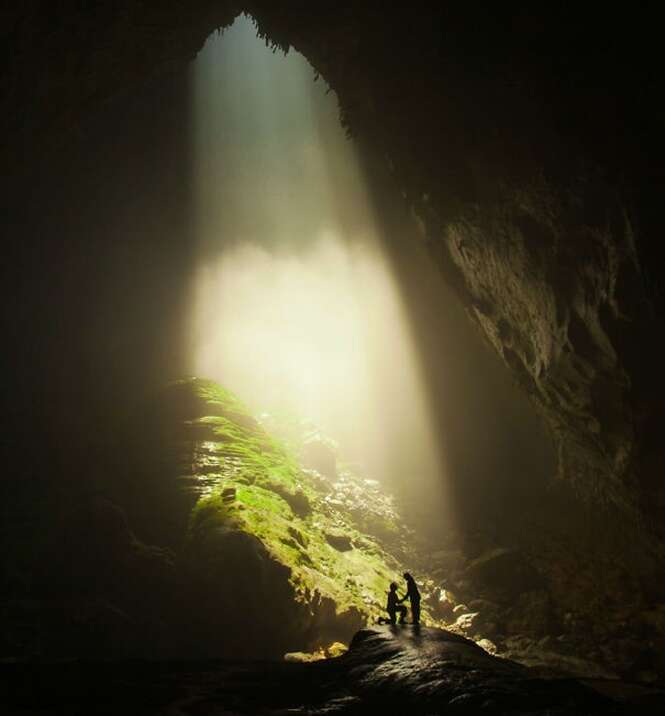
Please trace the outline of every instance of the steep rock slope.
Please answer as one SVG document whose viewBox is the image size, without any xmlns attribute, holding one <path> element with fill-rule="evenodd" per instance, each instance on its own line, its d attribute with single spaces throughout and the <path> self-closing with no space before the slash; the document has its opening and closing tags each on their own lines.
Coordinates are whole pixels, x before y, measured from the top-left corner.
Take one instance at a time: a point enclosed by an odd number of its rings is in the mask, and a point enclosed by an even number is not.
<svg viewBox="0 0 665 716">
<path fill-rule="evenodd" d="M 149 540 L 176 549 L 189 591 L 199 595 L 193 628 L 199 619 L 200 636 L 216 624 L 228 642 L 231 630 L 238 630 L 235 648 L 255 652 L 257 641 L 275 639 L 283 650 L 321 647 L 334 640 L 348 640 L 355 629 L 382 612 L 387 585 L 404 571 L 401 560 L 408 556 L 405 540 L 408 535 L 389 499 L 376 484 L 343 469 L 330 471 L 335 455 L 320 444 L 319 453 L 328 456 L 327 475 L 318 470 L 302 468 L 299 448 L 273 437 L 233 395 L 212 381 L 193 378 L 172 383 L 157 399 L 148 422 L 155 429 L 142 476 L 138 478 L 133 521 Z M 311 461 L 313 441 L 309 439 L 307 452 Z"/>
</svg>

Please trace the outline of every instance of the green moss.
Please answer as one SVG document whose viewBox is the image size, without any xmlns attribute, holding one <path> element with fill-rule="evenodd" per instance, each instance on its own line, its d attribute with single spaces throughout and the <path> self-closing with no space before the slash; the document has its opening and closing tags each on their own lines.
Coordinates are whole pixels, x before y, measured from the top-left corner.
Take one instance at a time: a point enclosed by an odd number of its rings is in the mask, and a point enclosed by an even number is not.
<svg viewBox="0 0 665 716">
<path fill-rule="evenodd" d="M 240 486 L 237 493 L 237 499 L 248 507 L 252 508 L 253 512 L 258 515 L 263 514 L 275 518 L 279 517 L 289 521 L 294 517 L 290 507 L 284 499 L 275 493 L 260 486 L 254 485 L 252 486 Z"/>
<path fill-rule="evenodd" d="M 237 526 L 239 524 L 237 520 L 234 516 L 235 510 L 227 503 L 223 501 L 219 492 L 215 494 L 201 498 L 197 503 L 193 509 L 190 518 L 188 534 L 188 539 L 194 539 L 202 536 L 205 532 L 216 528 Z"/>
<path fill-rule="evenodd" d="M 204 434 L 206 439 L 198 442 L 194 455 L 199 455 L 196 471 L 214 477 L 212 492 L 201 498 L 191 514 L 189 537 L 195 540 L 205 535 L 206 530 L 227 526 L 241 529 L 259 538 L 274 558 L 290 568 L 292 584 L 300 598 L 306 599 L 315 592 L 334 600 L 340 613 L 353 606 L 369 617 L 377 615 L 383 608 L 388 585 L 403 570 L 398 561 L 386 550 L 379 533 L 395 536 L 398 525 L 384 513 L 365 515 L 362 520 L 341 508 L 330 509 L 311 474 L 300 467 L 294 447 L 299 442 L 293 437 L 287 442 L 272 437 L 251 415 L 244 405 L 228 391 L 211 381 L 190 378 L 179 385 L 194 392 L 199 414 L 186 421 L 194 436 Z M 326 532 L 346 535 L 355 547 L 345 552 L 334 549 L 326 540 Z M 235 499 L 229 500 L 230 488 L 235 488 Z M 227 500 L 222 499 L 222 490 L 227 490 Z M 386 498 L 377 494 L 377 500 Z"/>
<path fill-rule="evenodd" d="M 176 381 L 176 385 L 186 385 L 191 386 L 194 395 L 209 406 L 216 406 L 224 412 L 236 412 L 241 415 L 250 415 L 249 411 L 243 403 L 232 393 L 213 381 L 200 378 L 189 378 Z"/>
</svg>

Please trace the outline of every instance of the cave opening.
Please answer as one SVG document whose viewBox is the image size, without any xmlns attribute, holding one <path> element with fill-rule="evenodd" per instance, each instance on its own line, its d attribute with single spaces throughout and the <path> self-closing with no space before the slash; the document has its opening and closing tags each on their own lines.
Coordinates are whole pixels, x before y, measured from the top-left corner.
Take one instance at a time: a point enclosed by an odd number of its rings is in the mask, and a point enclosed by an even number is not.
<svg viewBox="0 0 665 716">
<path fill-rule="evenodd" d="M 321 429 L 338 442 L 341 460 L 360 464 L 365 475 L 390 486 L 401 482 L 428 502 L 444 503 L 439 493 L 443 479 L 429 404 L 398 280 L 393 274 L 354 146 L 341 127 L 336 97 L 298 52 L 276 53 L 261 42 L 249 17 L 241 16 L 222 35 L 209 38 L 193 65 L 195 212 L 199 264 L 195 270 L 191 336 L 192 374 L 214 379 L 237 393 L 257 413 L 292 416 L 290 422 L 309 422 L 312 436 Z"/>
<path fill-rule="evenodd" d="M 453 422 L 454 459 L 463 508 L 477 512 L 471 520 L 494 521 L 511 512 L 500 506 L 539 494 L 554 470 L 551 449 L 538 420 L 493 359 L 465 328 L 458 300 L 439 277 L 413 218 L 398 208 L 403 200 L 384 162 L 347 137 L 340 125 L 337 97 L 294 49 L 283 55 L 258 40 L 250 17 L 242 15 L 222 36 L 212 36 L 194 64 L 194 171 L 198 261 L 191 343 L 193 374 L 215 378 L 238 392 L 256 411 L 284 412 L 323 427 L 338 441 L 343 461 L 360 462 L 366 474 L 398 493 L 426 534 L 439 536 L 454 531 L 455 513 L 447 487 L 446 431 Z M 433 364 L 451 354 L 452 370 Z M 431 406 L 443 402 L 445 418 Z M 531 449 L 516 451 L 513 446 L 527 442 Z M 474 501 L 473 491 L 492 495 Z M 473 417 L 452 418 L 463 411 Z"/>
</svg>

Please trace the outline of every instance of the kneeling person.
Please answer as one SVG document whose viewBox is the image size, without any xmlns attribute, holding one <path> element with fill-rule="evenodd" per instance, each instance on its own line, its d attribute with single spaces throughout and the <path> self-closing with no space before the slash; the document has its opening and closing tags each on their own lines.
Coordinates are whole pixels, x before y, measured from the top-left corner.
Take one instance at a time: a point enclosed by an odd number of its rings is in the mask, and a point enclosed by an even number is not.
<svg viewBox="0 0 665 716">
<path fill-rule="evenodd" d="M 390 585 L 390 591 L 388 592 L 386 609 L 389 615 L 391 624 L 395 624 L 398 612 L 400 616 L 399 623 L 404 623 L 407 612 L 407 608 L 400 604 L 397 593 L 398 584 L 393 581 Z"/>
</svg>

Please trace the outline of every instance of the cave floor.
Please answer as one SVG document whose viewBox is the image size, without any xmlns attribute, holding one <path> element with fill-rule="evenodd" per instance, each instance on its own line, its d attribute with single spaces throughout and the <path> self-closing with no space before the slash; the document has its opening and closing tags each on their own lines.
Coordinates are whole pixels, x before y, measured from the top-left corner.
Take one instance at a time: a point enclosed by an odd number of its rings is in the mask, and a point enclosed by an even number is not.
<svg viewBox="0 0 665 716">
<path fill-rule="evenodd" d="M 439 713 L 542 714 L 605 714 L 664 713 L 665 692 L 618 681 L 584 680 L 534 677 L 526 667 L 491 656 L 467 639 L 442 630 L 408 625 L 379 627 L 357 632 L 349 651 L 338 658 L 307 663 L 203 661 L 187 662 L 125 661 L 102 662 L 64 661 L 56 663 L 4 663 L 0 672 L 0 690 L 4 714 L 176 714 L 219 716 L 237 714 L 352 714 L 383 713 L 435 714 Z"/>
</svg>

